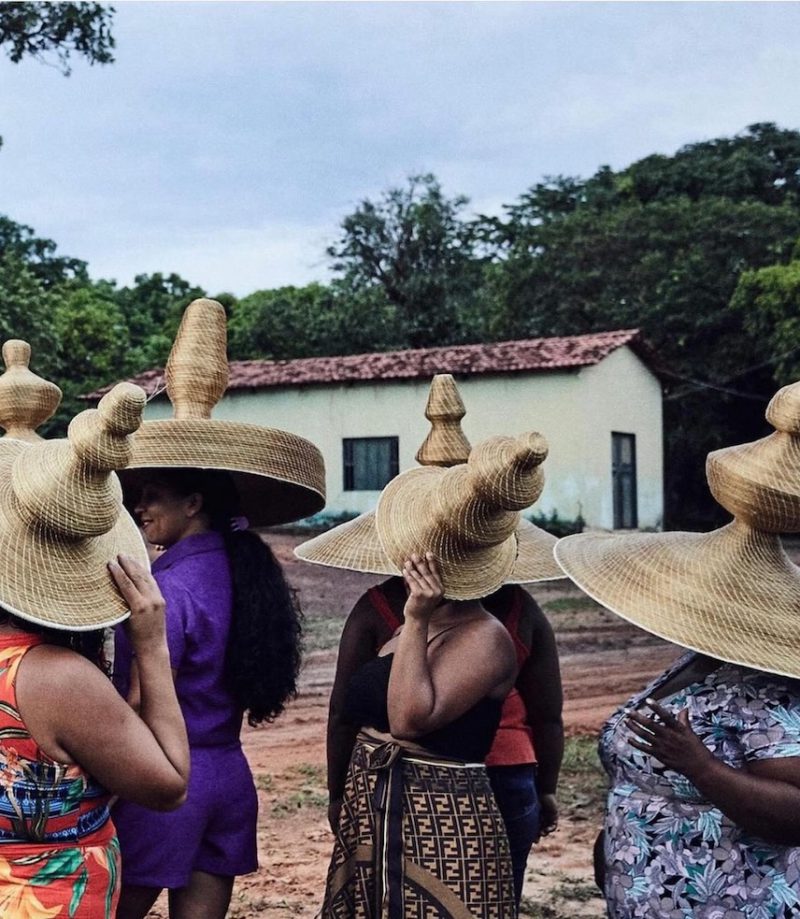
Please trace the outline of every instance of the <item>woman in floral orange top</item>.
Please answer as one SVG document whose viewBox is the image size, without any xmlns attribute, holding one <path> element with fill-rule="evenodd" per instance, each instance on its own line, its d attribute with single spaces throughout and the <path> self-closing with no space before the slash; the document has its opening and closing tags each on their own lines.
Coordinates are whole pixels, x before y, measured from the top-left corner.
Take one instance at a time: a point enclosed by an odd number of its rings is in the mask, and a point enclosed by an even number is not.
<svg viewBox="0 0 800 919">
<path fill-rule="evenodd" d="M 185 798 L 189 767 L 188 741 L 173 684 L 166 642 L 163 598 L 148 571 L 146 551 L 134 522 L 121 508 L 119 487 L 109 474 L 130 456 L 130 432 L 138 427 L 145 396 L 137 387 L 114 388 L 96 410 L 80 414 L 69 427 L 69 441 L 31 443 L 0 438 L 0 918 L 18 919 L 111 919 L 115 916 L 121 874 L 118 844 L 108 805 L 112 793 L 158 810 L 176 808 Z M 92 646 L 99 652 L 99 629 L 124 620 L 137 655 L 142 696 L 139 715 L 116 693 L 96 654 L 77 650 Z"/>
</svg>

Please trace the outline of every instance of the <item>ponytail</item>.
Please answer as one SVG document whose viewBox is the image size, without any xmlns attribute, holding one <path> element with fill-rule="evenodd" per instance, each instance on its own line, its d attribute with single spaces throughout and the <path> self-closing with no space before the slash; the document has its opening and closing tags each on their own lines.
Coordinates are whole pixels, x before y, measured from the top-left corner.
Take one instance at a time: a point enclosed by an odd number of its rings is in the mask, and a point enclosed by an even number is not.
<svg viewBox="0 0 800 919">
<path fill-rule="evenodd" d="M 296 696 L 300 663 L 301 611 L 279 565 L 270 549 L 256 533 L 246 530 L 223 533 L 230 563 L 233 588 L 233 618 L 226 651 L 225 673 L 228 686 L 242 709 L 247 712 L 248 722 L 252 727 L 264 721 L 272 721 L 283 711 L 285 702 Z"/>
</svg>

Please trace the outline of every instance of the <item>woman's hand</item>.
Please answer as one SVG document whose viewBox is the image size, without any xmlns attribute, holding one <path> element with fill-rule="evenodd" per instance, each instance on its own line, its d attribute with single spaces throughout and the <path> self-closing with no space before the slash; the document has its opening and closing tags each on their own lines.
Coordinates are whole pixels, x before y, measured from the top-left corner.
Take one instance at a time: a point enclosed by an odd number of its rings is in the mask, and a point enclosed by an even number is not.
<svg viewBox="0 0 800 919">
<path fill-rule="evenodd" d="M 109 563 L 110 573 L 131 612 L 130 618 L 124 623 L 134 649 L 139 650 L 148 644 L 164 642 L 165 638 L 165 602 L 156 582 L 148 570 L 130 556 L 120 555 L 117 560 Z"/>
<path fill-rule="evenodd" d="M 690 726 L 688 710 L 682 708 L 677 717 L 649 697 L 646 701 L 654 715 L 646 716 L 636 711 L 630 712 L 626 719 L 629 728 L 637 736 L 629 739 L 632 746 L 655 757 L 668 768 L 680 773 L 691 779 L 705 769 L 713 755 L 704 745 Z"/>
<path fill-rule="evenodd" d="M 546 836 L 554 832 L 558 826 L 558 806 L 555 794 L 542 794 L 539 796 L 540 810 L 540 832 L 542 836 Z"/>
<path fill-rule="evenodd" d="M 413 555 L 403 564 L 403 576 L 409 592 L 404 611 L 405 620 L 415 620 L 421 622 L 427 622 L 437 606 L 441 603 L 443 596 L 443 585 L 433 553 L 427 552 L 424 557 Z"/>
</svg>

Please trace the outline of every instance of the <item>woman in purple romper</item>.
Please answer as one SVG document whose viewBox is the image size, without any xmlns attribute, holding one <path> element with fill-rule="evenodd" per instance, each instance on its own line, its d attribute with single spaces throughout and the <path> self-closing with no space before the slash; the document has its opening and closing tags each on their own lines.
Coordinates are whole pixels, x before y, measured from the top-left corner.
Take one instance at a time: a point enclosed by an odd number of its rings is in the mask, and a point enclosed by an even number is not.
<svg viewBox="0 0 800 919">
<path fill-rule="evenodd" d="M 299 662 L 299 616 L 281 569 L 268 548 L 254 532 L 231 529 L 239 501 L 229 474 L 215 470 L 154 469 L 145 481 L 134 510 L 146 539 L 166 549 L 153 563 L 152 572 L 166 599 L 167 637 L 178 697 L 186 721 L 191 751 L 191 776 L 186 804 L 168 815 L 121 802 L 114 811 L 123 857 L 123 887 L 117 919 L 142 919 L 164 888 L 169 888 L 170 917 L 177 919 L 220 919 L 226 915 L 235 876 L 256 870 L 256 789 L 238 737 L 245 711 L 251 726 L 276 717 L 295 690 Z M 136 666 L 124 634 L 117 635 L 115 683 L 135 706 L 137 691 Z"/>
</svg>

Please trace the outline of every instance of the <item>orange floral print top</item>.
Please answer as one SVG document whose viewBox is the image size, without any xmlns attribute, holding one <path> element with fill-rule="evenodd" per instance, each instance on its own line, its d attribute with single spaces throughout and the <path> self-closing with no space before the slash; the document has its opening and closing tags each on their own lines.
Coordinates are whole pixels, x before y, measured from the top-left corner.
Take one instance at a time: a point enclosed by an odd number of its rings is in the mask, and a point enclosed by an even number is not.
<svg viewBox="0 0 800 919">
<path fill-rule="evenodd" d="M 21 633 L 0 637 L 0 916 L 18 919 L 113 919 L 119 894 L 120 870 L 119 848 L 109 812 L 109 794 L 80 767 L 55 762 L 39 748 L 22 721 L 16 702 L 16 674 L 25 653 L 44 639 L 36 635 Z"/>
</svg>

